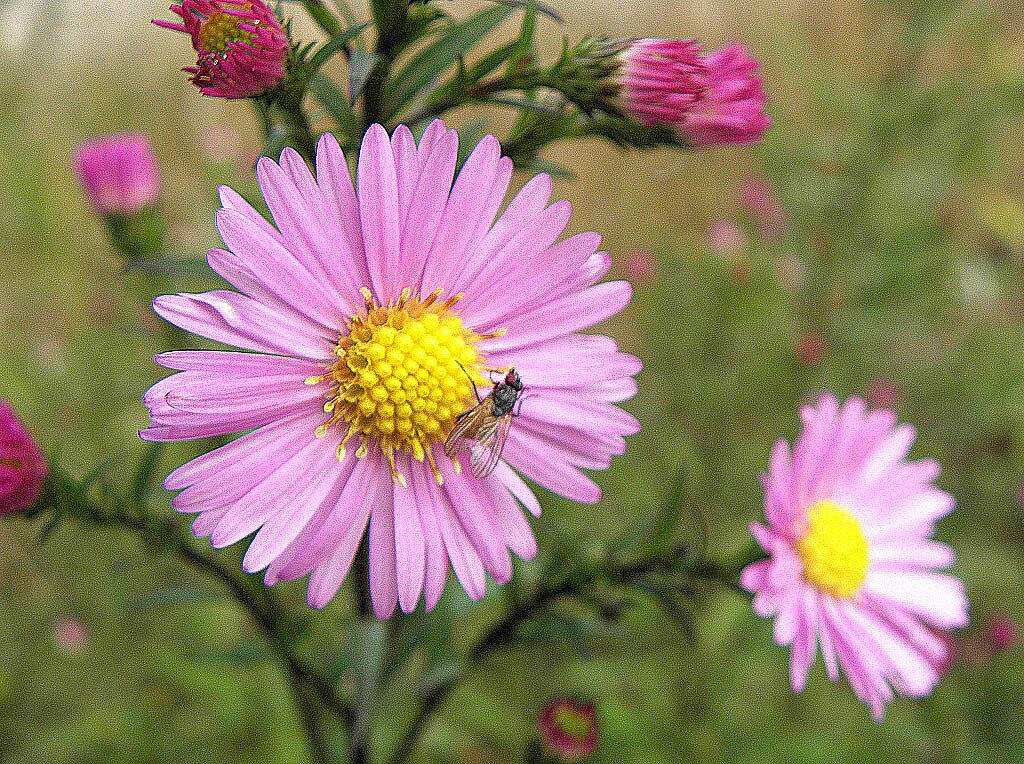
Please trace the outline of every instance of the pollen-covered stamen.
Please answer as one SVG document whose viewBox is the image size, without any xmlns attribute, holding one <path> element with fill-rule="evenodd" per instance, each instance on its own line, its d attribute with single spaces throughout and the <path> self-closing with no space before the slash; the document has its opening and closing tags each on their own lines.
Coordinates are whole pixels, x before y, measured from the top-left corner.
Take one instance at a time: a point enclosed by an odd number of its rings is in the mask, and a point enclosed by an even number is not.
<svg viewBox="0 0 1024 764">
<path fill-rule="evenodd" d="M 199 32 L 199 42 L 203 49 L 211 53 L 222 54 L 226 52 L 231 43 L 250 43 L 255 35 L 243 27 L 260 23 L 257 19 L 250 19 L 241 14 L 237 15 L 225 12 L 219 12 L 213 14 L 201 24 Z M 237 3 L 238 10 L 245 11 L 250 8 L 249 3 Z"/>
<path fill-rule="evenodd" d="M 395 452 L 407 452 L 420 462 L 427 460 L 439 485 L 442 481 L 432 450 L 432 444 L 443 441 L 454 426 L 456 416 L 476 402 L 470 377 L 478 384 L 485 384 L 483 360 L 476 345 L 488 335 L 480 335 L 466 328 L 458 314 L 452 310 L 461 294 L 440 302 L 441 289 L 421 300 L 405 288 L 397 302 L 388 306 L 377 305 L 368 289 L 361 290 L 366 302 L 366 314 L 353 316 L 335 348 L 338 359 L 326 374 L 306 379 L 307 384 L 329 383 L 324 411 L 332 416 L 315 430 L 316 437 L 323 437 L 334 424 L 347 424 L 347 430 L 337 450 L 339 460 L 344 459 L 351 440 L 359 443 L 355 456 L 362 457 L 373 447 L 379 447 L 389 464 L 395 483 L 404 487 L 407 481 L 395 465 Z"/>
<path fill-rule="evenodd" d="M 807 512 L 807 530 L 797 544 L 797 549 L 802 560 L 804 569 L 804 578 L 819 589 L 838 598 L 846 598 L 856 594 L 866 577 L 869 565 L 869 546 L 858 519 L 851 513 L 831 500 L 821 500 L 812 505 Z"/>
</svg>

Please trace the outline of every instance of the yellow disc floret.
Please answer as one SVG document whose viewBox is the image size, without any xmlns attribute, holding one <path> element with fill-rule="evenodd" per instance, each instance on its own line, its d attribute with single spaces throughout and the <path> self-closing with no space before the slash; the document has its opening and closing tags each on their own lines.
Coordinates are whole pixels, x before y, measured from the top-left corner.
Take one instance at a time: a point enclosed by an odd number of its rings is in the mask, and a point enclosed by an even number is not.
<svg viewBox="0 0 1024 764">
<path fill-rule="evenodd" d="M 336 346 L 337 361 L 325 375 L 307 378 L 307 384 L 330 383 L 324 410 L 332 416 L 315 430 L 316 437 L 324 437 L 332 426 L 343 421 L 348 429 L 337 449 L 339 461 L 345 458 L 348 442 L 354 437 L 360 442 L 355 455 L 363 458 L 370 447 L 378 447 L 389 461 L 395 482 L 404 487 L 407 481 L 395 468 L 394 452 L 408 452 L 419 461 L 428 460 L 439 484 L 442 480 L 431 450 L 432 444 L 444 440 L 453 427 L 456 416 L 476 402 L 470 377 L 479 384 L 487 381 L 480 373 L 484 367 L 477 345 L 484 337 L 464 327 L 461 318 L 452 309 L 462 295 L 438 303 L 441 289 L 421 301 L 406 289 L 395 305 L 377 306 L 369 290 L 363 288 L 367 314 L 353 316 Z"/>
<path fill-rule="evenodd" d="M 857 592 L 866 577 L 869 564 L 869 546 L 857 517 L 831 500 L 822 500 L 813 504 L 807 511 L 807 531 L 796 545 L 803 563 L 805 579 L 821 590 L 839 598 L 848 598 Z"/>
<path fill-rule="evenodd" d="M 213 53 L 221 54 L 226 52 L 230 43 L 242 42 L 247 43 L 253 39 L 253 34 L 238 25 L 244 20 L 240 17 L 227 13 L 219 12 L 211 14 L 201 25 L 199 32 L 199 43 L 203 50 Z M 249 8 L 249 3 L 239 3 L 235 5 L 240 11 Z M 255 23 L 253 20 L 247 23 Z"/>
</svg>

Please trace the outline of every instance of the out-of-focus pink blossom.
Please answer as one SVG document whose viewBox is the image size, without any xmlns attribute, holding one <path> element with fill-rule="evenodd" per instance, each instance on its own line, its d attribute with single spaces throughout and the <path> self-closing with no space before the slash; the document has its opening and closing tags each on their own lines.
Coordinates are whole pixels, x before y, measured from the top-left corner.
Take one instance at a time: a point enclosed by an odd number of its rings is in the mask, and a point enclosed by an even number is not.
<svg viewBox="0 0 1024 764">
<path fill-rule="evenodd" d="M 18 417 L 7 400 L 0 400 L 0 515 L 6 515 L 29 509 L 35 503 L 41 491 L 49 469 L 45 455 Z"/>
<path fill-rule="evenodd" d="M 712 222 L 708 234 L 708 242 L 711 249 L 720 256 L 726 258 L 732 258 L 742 253 L 747 247 L 749 242 L 746 235 L 734 220 L 728 219 L 719 219 Z"/>
<path fill-rule="evenodd" d="M 811 367 L 820 365 L 829 349 L 827 340 L 820 331 L 813 329 L 803 333 L 797 340 L 794 348 L 798 360 L 801 365 Z"/>
<path fill-rule="evenodd" d="M 788 223 L 788 217 L 778 197 L 774 187 L 767 179 L 756 177 L 750 177 L 740 186 L 740 200 L 743 207 L 753 218 L 760 236 L 765 239 L 774 239 L 784 234 Z"/>
<path fill-rule="evenodd" d="M 72 616 L 60 617 L 54 624 L 53 631 L 54 643 L 61 649 L 72 654 L 78 654 L 85 650 L 89 641 L 89 633 L 87 627 L 79 618 Z"/>
<path fill-rule="evenodd" d="M 990 648 L 996 652 L 1008 652 L 1018 646 L 1019 634 L 1017 625 L 1009 614 L 1003 611 L 996 611 L 989 614 L 986 620 L 985 629 L 986 640 Z"/>
<path fill-rule="evenodd" d="M 628 252 L 625 257 L 625 270 L 627 278 L 634 286 L 644 286 L 654 281 L 658 274 L 658 260 L 650 251 L 643 249 L 635 249 Z"/>
<path fill-rule="evenodd" d="M 759 142 L 772 122 L 765 112 L 766 99 L 758 60 L 750 55 L 742 45 L 732 44 L 711 53 L 702 59 L 705 69 L 698 77 L 703 88 L 695 103 L 687 110 L 680 124 L 680 131 L 684 138 L 693 145 L 706 146 L 729 144 L 749 144 Z"/>
<path fill-rule="evenodd" d="M 232 99 L 259 96 L 274 88 L 286 76 L 290 45 L 287 35 L 273 10 L 261 0 L 183 0 L 182 4 L 169 6 L 171 11 L 181 17 L 181 22 L 154 20 L 155 25 L 188 34 L 198 57 L 196 65 L 183 68 L 204 95 Z"/>
<path fill-rule="evenodd" d="M 902 397 L 902 391 L 899 385 L 892 381 L 884 378 L 876 378 L 870 382 L 866 395 L 866 398 L 869 404 L 876 407 L 885 408 L 895 408 L 899 403 Z"/>
<path fill-rule="evenodd" d="M 156 202 L 160 194 L 161 180 L 159 165 L 148 136 L 140 133 L 107 135 L 83 142 L 76 149 L 72 158 L 72 165 L 88 198 L 96 210 L 102 214 L 131 215 Z"/>
</svg>

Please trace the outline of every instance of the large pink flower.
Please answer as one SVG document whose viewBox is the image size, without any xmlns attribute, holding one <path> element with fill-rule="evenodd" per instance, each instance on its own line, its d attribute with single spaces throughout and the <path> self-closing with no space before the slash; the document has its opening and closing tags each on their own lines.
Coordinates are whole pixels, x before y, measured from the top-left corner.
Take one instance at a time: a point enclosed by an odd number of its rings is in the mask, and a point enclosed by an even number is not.
<svg viewBox="0 0 1024 764">
<path fill-rule="evenodd" d="M 937 631 L 961 627 L 967 623 L 967 601 L 961 581 L 938 571 L 953 564 L 956 555 L 948 546 L 931 540 L 936 521 L 954 509 L 954 498 L 931 485 L 941 469 L 934 460 L 905 461 L 916 434 L 912 425 L 896 426 L 896 414 L 887 410 L 867 410 L 863 401 L 852 397 L 841 408 L 833 395 L 824 395 L 817 404 L 801 411 L 804 427 L 791 453 L 786 441 L 777 442 L 764 483 L 767 525 L 752 523 L 751 532 L 771 557 L 745 568 L 741 584 L 755 594 L 754 609 L 762 617 L 774 617 L 775 642 L 792 646 L 790 673 L 793 691 L 801 692 L 820 648 L 828 677 L 836 682 L 841 667 L 856 694 L 879 720 L 895 692 L 914 697 L 930 694 L 938 680 L 950 646 Z"/>
<path fill-rule="evenodd" d="M 165 482 L 179 511 L 199 514 L 192 528 L 221 548 L 256 532 L 244 559 L 246 571 L 266 570 L 267 583 L 310 575 L 308 602 L 322 608 L 338 591 L 368 526 L 370 591 L 377 616 L 415 608 L 422 592 L 429 610 L 440 598 L 450 564 L 471 598 L 484 596 L 485 571 L 501 583 L 511 576 L 510 550 L 525 559 L 536 553 L 535 540 L 518 504 L 539 515 L 541 505 L 518 473 L 574 501 L 595 502 L 601 491 L 579 468 L 605 469 L 639 425 L 613 403 L 632 397 L 640 364 L 605 337 L 577 333 L 621 311 L 631 296 L 628 282 L 597 283 L 610 267 L 597 234 L 583 233 L 556 243 L 571 217 L 568 201 L 548 205 L 553 184 L 546 174 L 530 179 L 499 216 L 513 170 L 493 135 L 481 140 L 456 178 L 457 134 L 436 120 L 417 143 L 404 125 L 390 139 L 380 125 L 369 129 L 360 152 L 355 189 L 338 143 L 328 134 L 319 141 L 315 179 L 298 153 L 286 148 L 279 164 L 263 158 L 256 171 L 276 228 L 232 190 L 223 187 L 217 225 L 227 248 L 209 252 L 210 265 L 239 290 L 158 297 L 153 306 L 161 316 L 187 330 L 252 352 L 184 351 L 161 354 L 158 363 L 181 372 L 156 384 L 145 396 L 154 423 L 141 435 L 149 440 L 180 440 L 255 430 L 175 470 Z M 528 389 L 496 469 L 481 480 L 445 456 L 442 445 L 459 414 L 475 403 L 470 375 L 486 396 L 489 376 L 514 366 Z"/>
<path fill-rule="evenodd" d="M 188 34 L 197 55 L 197 64 L 183 69 L 204 95 L 232 99 L 259 96 L 274 88 L 285 76 L 290 47 L 288 36 L 273 10 L 261 0 L 183 0 L 180 5 L 169 6 L 171 11 L 181 17 L 181 23 L 153 20 L 155 25 Z"/>
</svg>

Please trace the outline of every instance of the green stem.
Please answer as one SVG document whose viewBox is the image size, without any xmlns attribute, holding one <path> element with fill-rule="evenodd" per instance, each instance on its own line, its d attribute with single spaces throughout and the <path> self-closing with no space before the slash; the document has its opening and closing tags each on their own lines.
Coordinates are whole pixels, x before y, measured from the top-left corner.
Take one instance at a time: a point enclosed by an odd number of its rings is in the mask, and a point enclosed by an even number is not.
<svg viewBox="0 0 1024 764">
<path fill-rule="evenodd" d="M 592 579 L 573 577 L 542 586 L 528 599 L 519 603 L 485 633 L 470 651 L 465 670 L 433 688 L 423 699 L 414 719 L 389 760 L 391 764 L 404 764 L 412 753 L 426 724 L 436 710 L 449 696 L 463 678 L 491 654 L 511 641 L 519 627 L 543 611 L 552 603 L 561 598 L 586 593 Z M 644 560 L 615 566 L 605 572 L 609 579 L 622 583 L 653 573 L 673 570 L 677 566 L 683 550 L 672 551 Z M 739 569 L 704 561 L 688 566 L 684 570 L 691 578 L 700 578 L 722 584 L 745 595 L 737 581 Z"/>
<path fill-rule="evenodd" d="M 323 734 L 324 724 L 321 707 L 328 709 L 350 725 L 352 718 L 352 710 L 329 681 L 309 666 L 294 653 L 289 635 L 297 632 L 294 618 L 288 615 L 272 590 L 224 565 L 216 558 L 195 548 L 189 535 L 171 521 L 149 517 L 142 506 L 130 504 L 119 497 L 102 501 L 91 500 L 86 494 L 87 489 L 55 469 L 47 481 L 46 500 L 62 516 L 72 516 L 100 526 L 119 528 L 130 531 L 155 548 L 171 552 L 189 565 L 220 581 L 259 627 L 272 651 L 285 666 L 298 712 L 306 730 L 313 759 L 317 764 L 331 764 L 331 759 Z"/>
</svg>

